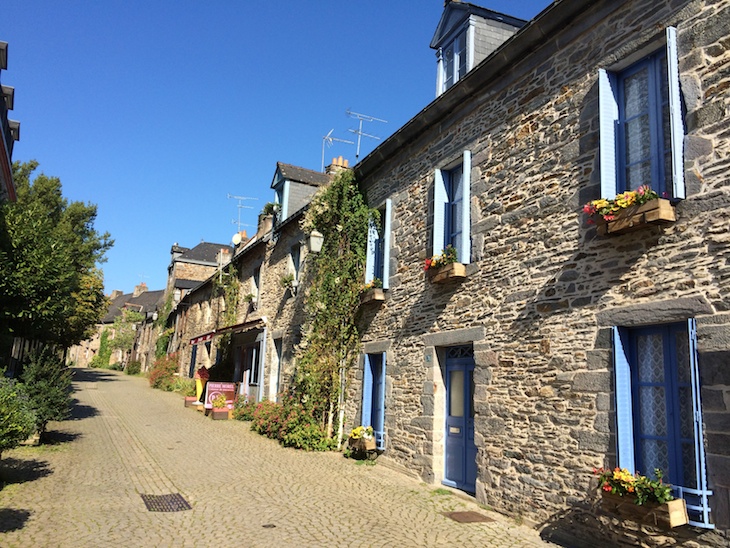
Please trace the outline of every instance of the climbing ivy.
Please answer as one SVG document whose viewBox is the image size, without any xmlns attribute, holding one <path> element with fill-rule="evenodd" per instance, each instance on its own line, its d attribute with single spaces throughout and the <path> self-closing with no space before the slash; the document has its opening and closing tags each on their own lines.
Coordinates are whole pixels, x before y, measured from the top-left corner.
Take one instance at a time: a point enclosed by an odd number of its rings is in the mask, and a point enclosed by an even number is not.
<svg viewBox="0 0 730 548">
<path fill-rule="evenodd" d="M 329 185 L 322 187 L 314 197 L 302 223 L 302 228 L 307 234 L 316 229 L 324 235 L 324 241 L 321 253 L 311 256 L 312 266 L 306 302 L 307 318 L 303 339 L 298 351 L 297 368 L 292 385 L 292 392 L 314 417 L 320 421 L 328 437 L 332 438 L 337 428 L 338 446 L 341 439 L 342 417 L 347 374 L 357 360 L 360 340 L 356 317 L 362 284 L 366 255 L 368 223 L 378 213 L 366 206 L 352 172 L 348 170 L 339 173 Z"/>
</svg>

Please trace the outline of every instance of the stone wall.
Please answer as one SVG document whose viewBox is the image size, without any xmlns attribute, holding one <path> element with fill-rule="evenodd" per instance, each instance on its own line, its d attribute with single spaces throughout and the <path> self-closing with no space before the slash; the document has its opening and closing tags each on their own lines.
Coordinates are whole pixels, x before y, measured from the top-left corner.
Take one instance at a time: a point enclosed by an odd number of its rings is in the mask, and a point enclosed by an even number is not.
<svg viewBox="0 0 730 548">
<path fill-rule="evenodd" d="M 424 480 L 439 482 L 443 477 L 444 387 L 439 349 L 454 344 L 473 343 L 475 353 L 475 434 L 478 451 L 477 499 L 507 514 L 550 526 L 590 512 L 596 494 L 591 468 L 612 464 L 615 442 L 610 326 L 622 318 L 642 317 L 645 324 L 697 317 L 708 461 L 713 517 L 723 535 L 728 528 L 728 430 L 730 395 L 725 368 L 730 336 L 724 312 L 730 309 L 728 212 L 728 86 L 730 2 L 598 2 L 507 69 L 494 74 L 486 87 L 478 88 L 447 116 L 413 138 L 362 182 L 370 204 L 377 206 L 390 196 L 393 204 L 389 300 L 363 318 L 364 344 L 388 345 L 386 412 L 387 449 L 383 457 L 418 473 Z M 669 226 L 611 238 L 600 237 L 580 212 L 583 202 L 599 197 L 597 73 L 660 39 L 669 25 L 678 28 L 681 86 L 686 109 L 685 169 L 688 195 L 677 207 L 679 221 Z M 463 284 L 435 285 L 427 282 L 421 265 L 430 252 L 434 171 L 458 160 L 465 149 L 472 152 L 471 194 L 472 260 Z M 357 416 L 360 398 L 355 383 L 347 415 Z M 701 540 L 721 544 L 716 533 Z"/>
</svg>

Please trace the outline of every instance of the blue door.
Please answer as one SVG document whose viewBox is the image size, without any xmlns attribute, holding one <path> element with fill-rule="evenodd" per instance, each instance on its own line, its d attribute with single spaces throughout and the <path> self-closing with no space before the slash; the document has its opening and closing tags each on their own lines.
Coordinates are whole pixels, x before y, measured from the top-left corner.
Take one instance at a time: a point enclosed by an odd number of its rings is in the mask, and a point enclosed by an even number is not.
<svg viewBox="0 0 730 548">
<path fill-rule="evenodd" d="M 476 447 L 474 441 L 474 416 L 473 395 L 474 389 L 473 376 L 474 366 L 473 349 L 470 345 L 461 347 L 451 347 L 446 350 L 446 400 L 445 473 L 444 484 L 473 494 L 475 490 L 476 476 Z"/>
<path fill-rule="evenodd" d="M 365 354 L 363 382 L 362 426 L 373 426 L 378 450 L 385 450 L 385 432 L 384 428 L 385 408 L 385 369 L 386 355 L 384 352 L 379 354 Z"/>
</svg>

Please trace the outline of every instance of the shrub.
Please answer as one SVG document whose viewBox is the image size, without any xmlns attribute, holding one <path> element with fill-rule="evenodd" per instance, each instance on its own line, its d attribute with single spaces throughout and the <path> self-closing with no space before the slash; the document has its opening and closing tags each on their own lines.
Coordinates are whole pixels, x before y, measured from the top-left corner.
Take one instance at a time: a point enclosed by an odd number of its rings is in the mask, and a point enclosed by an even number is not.
<svg viewBox="0 0 730 548">
<path fill-rule="evenodd" d="M 233 416 L 241 420 L 249 420 L 242 416 L 251 416 L 252 424 L 251 429 L 270 438 L 279 440 L 283 445 L 311 451 L 323 451 L 333 449 L 335 445 L 335 440 L 329 439 L 323 429 L 306 409 L 289 399 L 282 403 L 275 403 L 266 400 L 255 404 L 245 402 L 238 404 Z"/>
<path fill-rule="evenodd" d="M 184 396 L 196 396 L 195 387 L 195 380 L 185 377 L 175 376 L 166 388 L 166 390 L 182 394 Z"/>
<path fill-rule="evenodd" d="M 2 452 L 13 448 L 30 436 L 35 429 L 36 421 L 35 415 L 31 409 L 29 400 L 23 386 L 10 379 L 5 378 L 4 372 L 0 370 L 0 457 L 2 456 Z"/>
<path fill-rule="evenodd" d="M 108 367 L 109 370 L 118 371 L 123 371 L 124 367 L 122 363 L 118 362 L 117 362 L 110 364 Z"/>
<path fill-rule="evenodd" d="M 237 420 L 248 421 L 252 421 L 254 417 L 254 411 L 256 407 L 256 403 L 248 400 L 242 396 L 235 401 L 233 412 L 233 418 Z"/>
<path fill-rule="evenodd" d="M 141 372 L 141 362 L 137 361 L 130 361 L 127 366 L 126 371 L 125 369 L 126 374 L 131 375 L 139 375 Z"/>
<path fill-rule="evenodd" d="M 177 363 L 176 354 L 170 354 L 156 359 L 151 369 L 148 374 L 148 380 L 151 387 L 168 391 L 173 391 L 174 376 L 177 371 Z"/>
<path fill-rule="evenodd" d="M 21 381 L 28 395 L 30 406 L 36 417 L 36 428 L 42 438 L 48 422 L 52 420 L 58 421 L 66 419 L 70 413 L 71 395 L 71 372 L 49 346 L 30 352 L 28 363 L 24 367 Z"/>
</svg>

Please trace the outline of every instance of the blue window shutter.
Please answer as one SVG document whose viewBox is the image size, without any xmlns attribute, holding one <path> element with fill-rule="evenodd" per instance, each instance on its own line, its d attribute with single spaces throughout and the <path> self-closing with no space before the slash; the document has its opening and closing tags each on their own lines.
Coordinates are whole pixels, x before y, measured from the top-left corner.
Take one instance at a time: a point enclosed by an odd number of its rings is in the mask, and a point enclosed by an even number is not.
<svg viewBox="0 0 730 548">
<path fill-rule="evenodd" d="M 382 237 L 383 241 L 383 255 L 382 262 L 383 266 L 382 279 L 383 289 L 389 289 L 390 259 L 391 233 L 391 226 L 392 204 L 391 199 L 387 199 L 385 204 L 383 228 L 383 233 Z"/>
<path fill-rule="evenodd" d="M 599 88 L 599 149 L 600 167 L 601 197 L 609 199 L 614 197 L 617 193 L 617 178 L 616 167 L 617 163 L 616 144 L 616 129 L 618 118 L 618 106 L 616 96 L 615 84 L 606 69 L 600 69 L 598 78 Z"/>
<path fill-rule="evenodd" d="M 670 120 L 673 194 L 676 199 L 684 199 L 686 194 L 685 190 L 683 157 L 684 131 L 681 106 L 676 27 L 667 27 L 666 32 L 667 49 L 666 53 L 668 73 L 668 92 Z"/>
<path fill-rule="evenodd" d="M 694 318 L 688 319 L 690 365 L 694 420 L 695 455 L 696 463 L 697 485 L 698 489 L 696 493 L 699 503 L 696 509 L 697 514 L 691 511 L 690 525 L 706 528 L 714 528 L 709 519 L 710 508 L 708 496 L 713 494 L 708 489 L 706 471 L 706 458 L 704 448 L 703 435 L 702 412 L 700 396 L 701 391 L 697 355 L 696 322 Z M 691 519 L 695 515 L 699 515 L 700 521 L 695 521 Z"/>
<path fill-rule="evenodd" d="M 470 254 L 471 250 L 471 244 L 470 229 L 471 225 L 470 214 L 470 195 L 471 163 L 471 151 L 464 151 L 463 156 L 462 187 L 462 233 L 461 248 L 458 252 L 458 262 L 467 264 L 471 262 Z"/>
<path fill-rule="evenodd" d="M 436 255 L 441 254 L 444 248 L 445 220 L 444 216 L 445 212 L 445 206 L 448 201 L 448 197 L 445 185 L 444 176 L 442 170 L 438 169 L 435 172 L 434 193 L 433 236 L 432 255 Z"/>
<path fill-rule="evenodd" d="M 196 360 L 197 354 L 197 350 L 198 346 L 193 344 L 191 354 L 191 360 L 188 377 L 193 378 L 195 371 Z"/>
<path fill-rule="evenodd" d="M 378 423 L 379 424 L 373 425 L 376 435 L 377 447 L 380 451 L 385 449 L 384 427 L 385 407 L 385 397 L 386 361 L 386 352 L 382 352 L 380 374 L 378 379 L 379 385 L 378 393 L 379 397 L 376 403 L 378 407 L 377 411 Z"/>
<path fill-rule="evenodd" d="M 365 284 L 370 282 L 376 277 L 375 268 L 377 260 L 376 255 L 378 251 L 377 249 L 378 233 L 377 226 L 373 219 L 370 219 L 368 226 L 367 249 L 365 271 Z"/>
<path fill-rule="evenodd" d="M 286 179 L 283 184 L 282 201 L 279 212 L 279 219 L 276 220 L 280 223 L 288 217 L 288 208 L 289 198 L 290 182 Z"/>
<path fill-rule="evenodd" d="M 371 360 L 369 354 L 364 354 L 363 379 L 361 419 L 361 426 L 372 426 L 371 422 L 372 416 L 372 397 L 373 375 Z"/>
<path fill-rule="evenodd" d="M 634 442 L 631 379 L 631 373 L 627 354 L 628 342 L 624 332 L 619 327 L 613 327 L 613 341 L 616 401 L 617 437 L 618 466 L 625 468 L 631 472 L 635 472 Z"/>
</svg>

